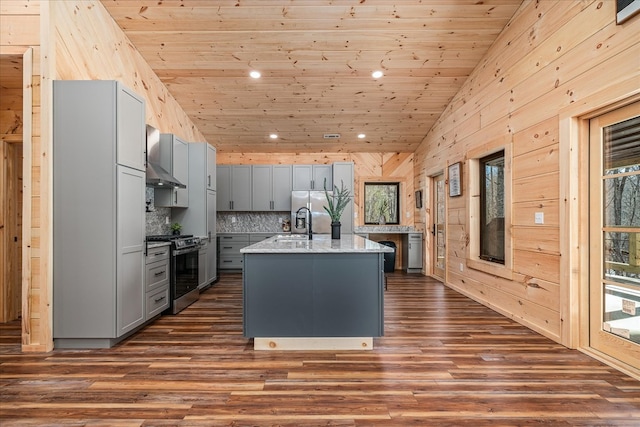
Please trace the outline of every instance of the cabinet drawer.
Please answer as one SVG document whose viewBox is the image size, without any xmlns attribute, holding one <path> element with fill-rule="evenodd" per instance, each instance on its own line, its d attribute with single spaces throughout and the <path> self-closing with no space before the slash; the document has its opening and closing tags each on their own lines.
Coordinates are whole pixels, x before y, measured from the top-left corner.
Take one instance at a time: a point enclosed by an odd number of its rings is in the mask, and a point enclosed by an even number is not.
<svg viewBox="0 0 640 427">
<path fill-rule="evenodd" d="M 146 265 L 146 287 L 145 289 L 147 292 L 169 284 L 169 263 L 166 259 L 165 261 L 160 261 Z"/>
<path fill-rule="evenodd" d="M 242 269 L 243 265 L 243 256 L 226 256 L 221 254 L 219 261 L 219 269 Z"/>
<path fill-rule="evenodd" d="M 220 234 L 218 235 L 220 243 L 220 244 L 227 243 L 243 242 L 248 244 L 249 240 L 249 235 L 247 234 L 236 234 L 230 235 Z"/>
<path fill-rule="evenodd" d="M 146 292 L 146 318 L 147 320 L 159 314 L 163 311 L 169 307 L 169 286 L 167 285 L 163 287 L 158 289 L 153 292 Z"/>
<path fill-rule="evenodd" d="M 146 264 L 148 264 L 163 260 L 169 259 L 170 245 L 158 247 L 153 248 L 149 248 L 147 251 L 146 260 Z"/>
<path fill-rule="evenodd" d="M 250 244 L 247 242 L 220 242 L 220 252 L 221 256 L 226 254 L 227 255 L 240 255 L 240 250 Z"/>
</svg>

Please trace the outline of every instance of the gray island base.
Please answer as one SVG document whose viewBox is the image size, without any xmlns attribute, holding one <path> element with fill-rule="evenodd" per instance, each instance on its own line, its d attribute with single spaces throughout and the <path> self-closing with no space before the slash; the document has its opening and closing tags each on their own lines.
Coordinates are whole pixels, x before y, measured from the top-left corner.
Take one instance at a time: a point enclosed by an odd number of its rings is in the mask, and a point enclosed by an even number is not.
<svg viewBox="0 0 640 427">
<path fill-rule="evenodd" d="M 329 235 L 314 235 L 312 240 L 307 240 L 306 236 L 284 235 L 274 237 L 241 249 L 244 258 L 243 267 L 243 324 L 245 337 L 254 338 L 254 348 L 258 350 L 372 350 L 373 338 L 382 336 L 384 331 L 384 292 L 383 253 L 394 249 L 349 233 L 338 240 L 332 240 Z"/>
</svg>

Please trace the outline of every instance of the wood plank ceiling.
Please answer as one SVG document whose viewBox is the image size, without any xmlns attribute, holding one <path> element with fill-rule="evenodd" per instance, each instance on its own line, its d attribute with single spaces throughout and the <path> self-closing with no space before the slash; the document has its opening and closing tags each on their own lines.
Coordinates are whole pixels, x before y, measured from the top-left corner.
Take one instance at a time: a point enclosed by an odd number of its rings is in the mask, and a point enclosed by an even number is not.
<svg viewBox="0 0 640 427">
<path fill-rule="evenodd" d="M 228 1 L 201 0 L 100 0 L 207 139 L 224 152 L 413 152 L 518 8 L 522 0 L 238 0 Z M 262 74 L 261 79 L 252 79 L 249 74 L 254 69 Z M 374 70 L 381 70 L 385 76 L 375 79 L 371 75 Z M 339 139 L 326 139 L 324 134 L 341 134 Z M 272 133 L 278 134 L 277 140 L 269 138 Z M 367 135 L 359 140 L 358 133 Z"/>
</svg>

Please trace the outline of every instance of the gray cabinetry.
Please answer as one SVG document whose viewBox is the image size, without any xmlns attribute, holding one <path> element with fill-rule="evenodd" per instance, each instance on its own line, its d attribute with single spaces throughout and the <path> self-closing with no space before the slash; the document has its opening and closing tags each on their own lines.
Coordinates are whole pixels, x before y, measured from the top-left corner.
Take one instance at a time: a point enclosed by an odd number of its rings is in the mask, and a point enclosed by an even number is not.
<svg viewBox="0 0 640 427">
<path fill-rule="evenodd" d="M 290 165 L 252 165 L 252 211 L 291 211 L 292 174 L 292 169 Z"/>
<path fill-rule="evenodd" d="M 251 175 L 251 165 L 218 165 L 216 171 L 217 180 L 216 184 L 217 188 L 217 209 L 220 211 L 248 211 L 252 210 Z"/>
<path fill-rule="evenodd" d="M 354 217 L 353 219 L 354 205 L 353 199 L 354 191 L 354 162 L 335 162 L 333 165 L 333 185 L 339 188 L 344 184 L 344 188 L 348 189 L 351 195 L 350 200 L 345 209 L 340 220 L 341 224 L 341 233 L 345 234 L 349 234 L 353 233 Z"/>
<path fill-rule="evenodd" d="M 223 270 L 232 269 L 242 269 L 243 263 L 243 257 L 239 250 L 250 245 L 249 234 L 243 233 L 235 233 L 231 234 L 221 233 L 218 236 L 219 258 L 219 269 Z"/>
<path fill-rule="evenodd" d="M 199 262 L 198 281 L 198 288 L 200 289 L 204 288 L 208 284 L 207 277 L 207 263 L 208 247 L 206 241 L 201 247 L 199 251 L 199 259 L 198 264 Z"/>
<path fill-rule="evenodd" d="M 189 205 L 187 209 L 173 209 L 172 214 L 173 220 L 180 223 L 184 234 L 192 234 L 207 240 L 208 246 L 215 248 L 206 250 L 205 260 L 201 259 L 199 264 L 200 270 L 206 278 L 206 285 L 217 278 L 216 269 L 216 253 L 215 249 L 216 235 L 216 178 L 216 149 L 205 142 L 194 142 L 188 144 L 189 164 L 188 189 Z"/>
<path fill-rule="evenodd" d="M 170 266 L 169 261 L 169 244 L 162 246 L 148 249 L 146 259 L 146 321 L 160 314 L 170 306 L 169 291 Z"/>
<path fill-rule="evenodd" d="M 293 191 L 324 190 L 325 180 L 327 189 L 333 189 L 333 176 L 332 165 L 293 165 Z"/>
<path fill-rule="evenodd" d="M 408 273 L 416 272 L 420 273 L 423 266 L 423 256 L 422 233 L 408 233 L 403 240 L 403 264 L 406 268 Z"/>
<path fill-rule="evenodd" d="M 54 81 L 53 164 L 53 338 L 56 347 L 110 347 L 145 322 L 145 264 L 144 260 L 145 228 L 145 165 L 137 160 L 144 157 L 145 138 L 144 125 L 144 100 L 115 81 Z"/>
<path fill-rule="evenodd" d="M 173 134 L 160 134 L 160 165 L 188 188 L 155 189 L 155 205 L 159 207 L 188 207 L 189 201 L 189 152 L 187 143 Z"/>
</svg>

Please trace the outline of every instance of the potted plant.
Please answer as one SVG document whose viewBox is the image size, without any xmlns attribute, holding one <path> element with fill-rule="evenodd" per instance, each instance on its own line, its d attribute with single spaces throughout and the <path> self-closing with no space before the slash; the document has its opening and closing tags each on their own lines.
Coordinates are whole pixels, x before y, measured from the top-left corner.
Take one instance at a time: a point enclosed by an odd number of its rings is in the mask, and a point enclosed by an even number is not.
<svg viewBox="0 0 640 427">
<path fill-rule="evenodd" d="M 179 235 L 182 227 L 180 223 L 176 222 L 171 225 L 172 234 L 177 235 Z"/>
<path fill-rule="evenodd" d="M 332 239 L 340 239 L 340 229 L 341 225 L 340 220 L 343 212 L 350 200 L 350 191 L 344 187 L 343 181 L 341 181 L 341 189 L 334 185 L 334 191 L 332 195 L 330 195 L 326 187 L 326 180 L 325 182 L 325 194 L 327 201 L 327 206 L 324 207 L 331 219 L 332 233 L 331 232 Z"/>
</svg>

